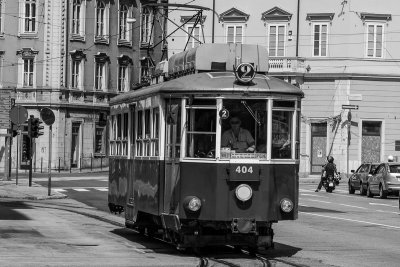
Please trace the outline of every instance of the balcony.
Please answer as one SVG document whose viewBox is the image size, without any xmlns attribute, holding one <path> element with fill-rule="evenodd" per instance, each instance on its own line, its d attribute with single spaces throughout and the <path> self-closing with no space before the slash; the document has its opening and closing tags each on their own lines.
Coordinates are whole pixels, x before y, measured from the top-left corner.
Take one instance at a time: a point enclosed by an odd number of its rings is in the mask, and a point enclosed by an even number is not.
<svg viewBox="0 0 400 267">
<path fill-rule="evenodd" d="M 306 71 L 305 68 L 305 59 L 303 58 L 291 57 L 270 57 L 269 60 L 269 72 L 270 74 L 279 73 L 303 73 Z"/>
</svg>

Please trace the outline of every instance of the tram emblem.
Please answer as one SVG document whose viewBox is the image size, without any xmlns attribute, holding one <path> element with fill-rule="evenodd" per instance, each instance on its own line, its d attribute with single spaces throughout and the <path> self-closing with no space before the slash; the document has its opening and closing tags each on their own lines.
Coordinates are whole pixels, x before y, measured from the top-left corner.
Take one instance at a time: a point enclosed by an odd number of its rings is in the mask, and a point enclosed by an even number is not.
<svg viewBox="0 0 400 267">
<path fill-rule="evenodd" d="M 238 81 L 242 83 L 250 83 L 254 78 L 256 73 L 253 65 L 249 63 L 242 63 L 238 65 L 235 70 L 235 74 Z"/>
</svg>

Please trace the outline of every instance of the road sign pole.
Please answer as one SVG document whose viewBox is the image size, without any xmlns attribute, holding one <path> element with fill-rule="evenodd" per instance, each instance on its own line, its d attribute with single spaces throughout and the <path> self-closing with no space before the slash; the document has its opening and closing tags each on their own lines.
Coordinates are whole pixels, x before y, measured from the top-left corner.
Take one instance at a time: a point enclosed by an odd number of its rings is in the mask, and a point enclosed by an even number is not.
<svg viewBox="0 0 400 267">
<path fill-rule="evenodd" d="M 30 146 L 29 161 L 29 187 L 33 186 L 32 185 L 32 163 L 33 145 L 33 136 L 31 132 L 31 127 L 33 119 L 33 115 L 30 115 L 30 118 L 28 120 L 28 130 L 29 134 L 28 134 L 30 142 L 29 146 Z"/>
<path fill-rule="evenodd" d="M 10 136 L 6 136 L 5 154 L 6 155 L 5 157 L 4 180 L 8 181 L 11 180 L 10 171 L 11 155 L 10 150 L 11 152 L 11 138 Z M 10 131 L 8 130 L 7 132 L 9 133 Z"/>
<path fill-rule="evenodd" d="M 51 165 L 52 147 L 52 125 L 50 125 L 49 128 L 49 147 L 48 152 L 49 150 L 48 157 L 48 196 L 52 195 L 51 194 Z"/>
<path fill-rule="evenodd" d="M 347 177 L 351 176 L 349 174 L 349 151 L 351 136 L 351 122 L 352 116 L 351 111 L 349 108 L 348 115 L 348 134 L 347 138 L 348 136 L 347 145 Z"/>
<path fill-rule="evenodd" d="M 21 130 L 18 130 L 19 132 L 18 136 L 17 134 L 16 150 L 16 185 L 18 185 L 18 176 L 19 160 L 19 146 L 20 140 Z"/>
</svg>

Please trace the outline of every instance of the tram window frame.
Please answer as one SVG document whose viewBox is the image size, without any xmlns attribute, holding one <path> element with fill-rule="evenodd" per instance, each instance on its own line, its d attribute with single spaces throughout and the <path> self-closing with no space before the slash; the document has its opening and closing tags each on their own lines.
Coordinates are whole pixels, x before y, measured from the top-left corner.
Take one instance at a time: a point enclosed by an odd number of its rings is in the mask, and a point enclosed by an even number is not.
<svg viewBox="0 0 400 267">
<path fill-rule="evenodd" d="M 216 99 L 206 98 L 194 98 L 186 101 L 185 109 L 186 113 L 186 124 L 185 131 L 186 139 L 185 137 L 186 145 L 185 143 L 186 148 L 184 152 L 184 158 L 195 158 L 210 159 L 215 160 L 216 156 L 215 150 L 217 143 L 216 141 L 217 137 L 217 103 Z M 207 121 L 207 119 L 212 118 L 212 123 L 209 124 L 210 128 L 206 130 L 202 130 L 203 127 L 198 128 L 201 117 Z M 204 150 L 200 151 L 199 144 L 202 143 L 203 149 Z M 211 137 L 209 142 L 205 141 L 209 138 L 207 137 Z M 200 117 L 196 117 L 196 111 L 198 111 L 197 113 Z M 206 138 L 200 138 L 200 136 L 206 136 Z M 208 148 L 204 149 L 205 146 L 206 148 L 208 143 Z M 208 111 L 203 113 L 200 111 Z M 196 137 L 198 138 L 196 141 Z"/>
<path fill-rule="evenodd" d="M 221 108 L 229 110 L 229 116 L 227 119 L 221 120 L 221 132 L 219 137 L 221 141 L 220 146 L 220 160 L 241 159 L 253 159 L 264 160 L 268 159 L 268 151 L 269 111 L 269 104 L 268 99 L 264 98 L 222 98 Z M 247 144 L 246 148 L 243 147 L 244 140 L 237 140 L 239 137 L 229 137 L 232 135 L 230 121 L 234 117 L 240 118 L 240 126 L 245 132 L 240 131 L 241 138 L 246 138 L 246 142 L 249 142 L 248 133 L 254 141 Z M 241 143 L 239 146 L 235 148 L 236 145 L 232 138 L 234 138 Z M 229 145 L 224 144 L 229 140 Z M 255 148 L 252 152 L 250 148 Z"/>
<path fill-rule="evenodd" d="M 161 124 L 160 115 L 160 107 L 151 107 L 153 108 L 148 108 L 137 110 L 136 115 L 136 131 L 135 135 L 136 153 L 135 152 L 136 157 L 158 157 L 160 154 L 160 122 Z"/>
<path fill-rule="evenodd" d="M 294 139 L 297 147 L 298 135 L 298 131 L 296 131 L 295 122 L 298 124 L 296 117 L 297 116 L 296 109 L 297 105 L 296 100 L 286 99 L 272 99 L 272 115 L 271 142 L 270 146 L 271 152 L 271 160 L 292 159 L 297 156 L 293 154 L 293 149 L 292 145 Z M 278 116 L 287 118 L 288 122 L 282 122 L 273 118 Z M 279 124 L 273 122 L 279 121 Z M 279 125 L 279 129 L 275 128 Z M 286 133 L 286 137 L 282 136 Z M 285 132 L 285 126 L 287 129 Z M 293 138 L 295 134 L 295 139 Z"/>
<path fill-rule="evenodd" d="M 135 139 L 136 147 L 136 156 L 139 157 L 143 156 L 143 146 L 142 148 L 143 140 L 143 133 L 144 131 L 143 126 L 144 114 L 143 110 L 137 110 L 136 115 L 136 135 Z"/>
<path fill-rule="evenodd" d="M 116 132 L 115 134 L 116 129 L 115 124 L 115 115 L 111 115 L 110 118 L 110 139 L 109 143 L 110 151 L 110 156 L 115 156 L 116 154 L 116 144 L 115 140 Z"/>
<path fill-rule="evenodd" d="M 151 133 L 151 155 L 154 156 L 159 156 L 160 152 L 159 148 L 160 126 L 160 111 L 159 107 L 157 107 L 152 109 L 152 113 L 151 116 L 152 120 L 151 122 L 152 126 Z"/>
<path fill-rule="evenodd" d="M 129 116 L 128 112 L 119 113 L 111 116 L 111 120 L 110 143 L 110 155 L 115 156 L 128 157 L 128 141 L 129 129 L 128 131 L 129 125 Z M 97 131 L 97 126 L 96 129 Z"/>
</svg>

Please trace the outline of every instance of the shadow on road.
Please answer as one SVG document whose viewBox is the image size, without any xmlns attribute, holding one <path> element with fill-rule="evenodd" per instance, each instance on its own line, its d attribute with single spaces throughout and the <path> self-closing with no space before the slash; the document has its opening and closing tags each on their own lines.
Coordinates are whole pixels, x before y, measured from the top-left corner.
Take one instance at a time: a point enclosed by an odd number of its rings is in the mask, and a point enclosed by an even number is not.
<svg viewBox="0 0 400 267">
<path fill-rule="evenodd" d="M 131 242 L 142 245 L 144 251 L 174 255 L 181 254 L 192 257 L 196 257 L 200 255 L 204 257 L 222 260 L 237 259 L 254 259 L 254 256 L 245 253 L 241 253 L 229 246 L 208 246 L 195 251 L 191 250 L 179 251 L 172 245 L 164 242 L 141 234 L 126 228 L 122 228 L 116 229 L 110 232 L 126 239 Z M 279 243 L 275 243 L 275 248 L 273 249 L 263 250 L 259 252 L 260 255 L 270 260 L 277 258 L 288 258 L 294 255 L 302 249 L 295 247 Z"/>
<path fill-rule="evenodd" d="M 0 220 L 30 220 L 32 219 L 19 212 L 16 210 L 27 209 L 31 209 L 31 207 L 23 202 L 17 201 L 0 201 Z"/>
</svg>

